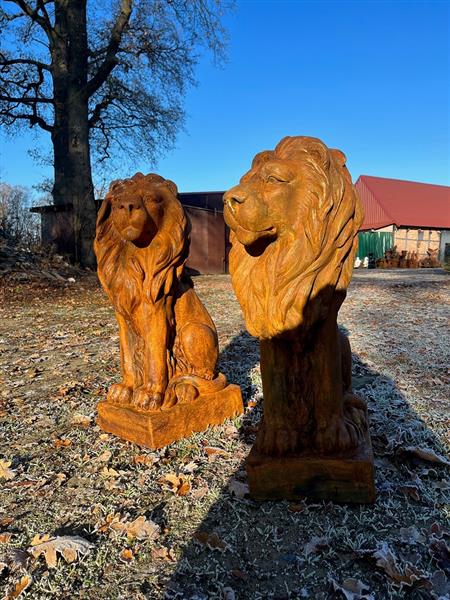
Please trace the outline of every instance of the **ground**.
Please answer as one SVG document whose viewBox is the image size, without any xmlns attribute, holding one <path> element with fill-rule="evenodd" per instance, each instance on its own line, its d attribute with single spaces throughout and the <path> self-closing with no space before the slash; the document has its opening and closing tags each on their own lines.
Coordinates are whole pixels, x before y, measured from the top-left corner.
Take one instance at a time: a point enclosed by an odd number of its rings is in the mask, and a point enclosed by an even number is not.
<svg viewBox="0 0 450 600">
<path fill-rule="evenodd" d="M 448 575 L 450 571 L 448 442 L 449 352 L 448 331 L 450 275 L 441 270 L 356 272 L 340 314 L 340 324 L 348 331 L 354 354 L 354 386 L 368 402 L 375 459 L 377 498 L 374 506 L 350 506 L 302 501 L 258 504 L 247 498 L 244 465 L 262 409 L 257 342 L 246 334 L 228 276 L 195 277 L 195 287 L 216 321 L 221 347 L 220 367 L 231 382 L 240 383 L 247 409 L 244 416 L 153 453 L 101 432 L 95 423 L 96 403 L 118 377 L 119 359 L 117 329 L 112 310 L 93 276 L 67 283 L 3 281 L 0 299 L 0 492 L 0 585 L 5 598 L 74 599 L 286 599 L 291 598 L 332 599 L 449 598 Z"/>
</svg>

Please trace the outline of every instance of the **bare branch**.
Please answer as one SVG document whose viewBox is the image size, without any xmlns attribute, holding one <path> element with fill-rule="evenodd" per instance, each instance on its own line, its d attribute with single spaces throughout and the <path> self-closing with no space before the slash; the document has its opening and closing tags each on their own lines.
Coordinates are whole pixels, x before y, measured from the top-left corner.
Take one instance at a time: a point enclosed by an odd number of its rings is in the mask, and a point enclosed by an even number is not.
<svg viewBox="0 0 450 600">
<path fill-rule="evenodd" d="M 52 41 L 54 33 L 49 19 L 43 3 L 38 1 L 35 10 L 24 0 L 5 0 L 3 1 L 13 3 L 21 8 L 23 14 L 29 17 L 33 22 L 37 24 L 43 29 L 47 36 L 50 41 Z M 40 15 L 38 11 L 43 8 L 44 10 L 44 15 Z"/>
<path fill-rule="evenodd" d="M 9 118 L 11 124 L 18 120 L 25 120 L 29 121 L 31 127 L 32 126 L 37 125 L 46 131 L 53 132 L 53 126 L 49 125 L 41 116 L 37 115 L 34 110 L 34 114 L 19 113 L 15 114 L 5 113 L 2 115 L 0 111 L 0 115 Z"/>
<path fill-rule="evenodd" d="M 105 58 L 95 74 L 88 82 L 85 89 L 85 97 L 88 98 L 97 91 L 106 80 L 118 62 L 117 55 L 122 37 L 129 21 L 132 10 L 132 4 L 133 0 L 121 0 L 121 4 L 119 13 L 113 27 L 107 49 Z"/>
<path fill-rule="evenodd" d="M 54 100 L 49 98 L 33 97 L 32 98 L 28 97 L 13 97 L 6 95 L 0 94 L 0 101 L 13 102 L 20 104 L 35 104 L 39 103 L 50 104 L 54 104 Z"/>
<path fill-rule="evenodd" d="M 6 59 L 3 54 L 0 53 L 0 67 L 13 65 L 18 64 L 22 64 L 27 65 L 34 66 L 40 69 L 44 69 L 45 70 L 50 71 L 51 69 L 50 65 L 41 62 L 36 60 L 30 59 L 20 58 L 10 59 Z"/>
</svg>

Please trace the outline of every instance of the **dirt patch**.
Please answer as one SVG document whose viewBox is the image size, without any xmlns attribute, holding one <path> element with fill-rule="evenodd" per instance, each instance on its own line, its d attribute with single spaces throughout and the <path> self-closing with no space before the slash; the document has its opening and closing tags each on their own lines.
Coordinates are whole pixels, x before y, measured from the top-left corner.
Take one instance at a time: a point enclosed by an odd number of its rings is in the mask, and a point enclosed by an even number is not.
<svg viewBox="0 0 450 600">
<path fill-rule="evenodd" d="M 448 323 L 450 277 L 442 271 L 379 273 L 357 271 L 340 314 L 340 323 L 349 333 L 354 355 L 355 386 L 368 402 L 376 465 L 377 503 L 373 506 L 342 506 L 329 503 L 255 503 L 247 498 L 244 465 L 261 413 L 261 383 L 257 342 L 245 333 L 241 315 L 227 276 L 194 277 L 195 287 L 217 324 L 222 351 L 220 367 L 231 381 L 241 385 L 247 407 L 244 416 L 153 453 L 102 433 L 95 424 L 95 405 L 118 375 L 119 363 L 118 333 L 112 310 L 93 276 L 72 282 L 4 282 L 1 292 L 0 366 L 1 370 L 0 413 L 0 584 L 10 595 L 22 581 L 24 598 L 144 599 L 181 598 L 195 599 L 338 598 L 445 598 L 449 565 L 449 473 L 445 463 L 449 440 L 448 400 L 450 393 Z M 56 564 L 47 560 L 54 548 Z"/>
</svg>

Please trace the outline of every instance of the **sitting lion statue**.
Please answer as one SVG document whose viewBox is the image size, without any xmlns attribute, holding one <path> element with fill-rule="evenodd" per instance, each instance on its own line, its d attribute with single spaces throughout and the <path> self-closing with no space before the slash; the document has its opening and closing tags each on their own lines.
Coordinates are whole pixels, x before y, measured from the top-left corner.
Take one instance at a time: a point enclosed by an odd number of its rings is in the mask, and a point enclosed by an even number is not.
<svg viewBox="0 0 450 600">
<path fill-rule="evenodd" d="M 251 334 L 260 338 L 261 368 L 264 396 L 264 417 L 258 433 L 255 447 L 262 454 L 281 455 L 311 451 L 326 453 L 349 453 L 363 441 L 367 427 L 365 404 L 351 392 L 351 353 L 348 338 L 337 329 L 337 313 L 344 299 L 351 276 L 357 247 L 357 233 L 362 221 L 362 209 L 341 151 L 327 148 L 319 139 L 308 137 L 286 137 L 273 150 L 257 154 L 250 169 L 235 187 L 224 194 L 224 217 L 231 230 L 230 270 L 234 289 L 243 312 L 247 328 Z"/>
<path fill-rule="evenodd" d="M 120 335 L 122 382 L 112 385 L 108 393 L 108 401 L 115 404 L 130 405 L 142 410 L 166 409 L 179 402 L 187 402 L 201 393 L 218 391 L 226 386 L 224 375 L 217 375 L 218 341 L 214 324 L 195 292 L 191 279 L 185 275 L 184 267 L 188 255 L 190 225 L 177 196 L 177 188 L 174 183 L 155 174 L 145 175 L 138 173 L 131 178 L 113 182 L 101 206 L 97 220 L 97 231 L 94 247 L 98 263 L 98 274 L 102 285 L 115 309 Z"/>
</svg>

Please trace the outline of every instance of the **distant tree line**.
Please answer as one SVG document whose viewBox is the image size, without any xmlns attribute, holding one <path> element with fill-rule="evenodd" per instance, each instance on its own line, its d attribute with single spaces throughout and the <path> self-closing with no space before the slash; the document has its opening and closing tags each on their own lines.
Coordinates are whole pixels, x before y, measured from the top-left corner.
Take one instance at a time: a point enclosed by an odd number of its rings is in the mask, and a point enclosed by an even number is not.
<svg viewBox="0 0 450 600">
<path fill-rule="evenodd" d="M 37 244 L 40 240 L 40 227 L 38 215 L 30 212 L 33 203 L 31 193 L 29 189 L 21 186 L 15 186 L 0 182 L 0 236 L 14 242 L 19 243 L 27 247 Z"/>
</svg>

